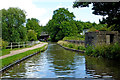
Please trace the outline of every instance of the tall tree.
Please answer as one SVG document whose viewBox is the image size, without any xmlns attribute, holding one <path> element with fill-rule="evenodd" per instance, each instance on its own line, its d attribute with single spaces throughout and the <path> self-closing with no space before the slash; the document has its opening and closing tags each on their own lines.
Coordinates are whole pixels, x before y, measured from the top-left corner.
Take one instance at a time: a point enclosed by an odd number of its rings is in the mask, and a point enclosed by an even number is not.
<svg viewBox="0 0 120 80">
<path fill-rule="evenodd" d="M 23 31 L 23 33 L 27 33 L 25 31 L 24 32 L 25 28 L 23 25 L 25 21 L 26 18 L 25 11 L 22 10 L 18 8 L 12 8 L 12 7 L 7 10 L 3 9 L 1 10 L 2 12 L 2 36 L 3 40 L 5 40 L 9 42 L 15 42 L 27 40 L 25 38 L 27 37 L 22 37 L 28 35 L 26 34 L 21 35 L 22 32 Z M 22 28 L 22 31 L 20 31 L 21 30 Z"/>
<path fill-rule="evenodd" d="M 37 34 L 37 38 L 39 38 L 41 34 L 42 30 L 42 26 L 39 25 L 39 20 L 35 18 L 30 18 L 32 19 L 27 19 L 26 27 L 29 31 L 30 29 L 35 31 Z"/>
<path fill-rule="evenodd" d="M 73 21 L 74 23 L 73 19 L 75 18 L 74 14 L 69 12 L 68 9 L 62 8 L 58 8 L 60 9 L 55 10 L 53 13 L 52 19 L 48 22 L 47 26 L 45 27 L 49 34 L 52 40 L 53 41 L 57 41 L 65 37 L 66 36 L 73 35 L 74 32 L 75 34 L 77 30 L 76 24 L 75 26 L 74 24 Z M 73 24 L 69 23 L 72 22 Z M 74 29 L 73 30 L 73 31 L 70 30 Z M 76 30 L 74 30 L 75 28 Z M 69 30 L 71 31 L 68 31 Z"/>
<path fill-rule="evenodd" d="M 89 7 L 89 4 L 93 4 L 93 9 L 92 7 L 93 13 L 93 14 L 98 15 L 104 16 L 103 17 L 103 20 L 99 22 L 105 24 L 105 23 L 108 24 L 108 27 L 113 26 L 112 28 L 113 30 L 117 30 L 120 31 L 120 2 L 80 2 L 80 0 L 78 0 L 74 2 L 73 6 L 74 8 L 77 7 L 77 8 L 80 7 Z M 105 19 L 104 17 L 105 15 L 106 17 Z"/>
</svg>

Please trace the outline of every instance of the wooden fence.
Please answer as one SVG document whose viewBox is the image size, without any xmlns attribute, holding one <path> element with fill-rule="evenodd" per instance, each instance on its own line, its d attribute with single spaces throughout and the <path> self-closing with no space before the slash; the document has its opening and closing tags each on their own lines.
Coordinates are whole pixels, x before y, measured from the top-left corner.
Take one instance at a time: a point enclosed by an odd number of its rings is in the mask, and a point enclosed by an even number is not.
<svg viewBox="0 0 120 80">
<path fill-rule="evenodd" d="M 5 48 L 12 48 L 10 49 L 23 47 L 29 46 L 32 46 L 36 44 L 40 43 L 40 41 L 28 41 L 26 42 L 9 42 L 9 45 Z"/>
</svg>

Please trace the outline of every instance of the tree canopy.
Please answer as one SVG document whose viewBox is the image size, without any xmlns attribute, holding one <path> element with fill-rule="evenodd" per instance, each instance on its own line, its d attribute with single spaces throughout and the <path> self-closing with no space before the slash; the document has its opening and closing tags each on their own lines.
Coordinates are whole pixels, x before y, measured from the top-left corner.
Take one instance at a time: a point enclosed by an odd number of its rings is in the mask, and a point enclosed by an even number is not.
<svg viewBox="0 0 120 80">
<path fill-rule="evenodd" d="M 75 35 L 73 34 L 77 33 L 77 28 L 73 20 L 75 18 L 74 14 L 68 11 L 69 10 L 64 8 L 60 8 L 56 10 L 53 12 L 53 14 L 52 19 L 49 21 L 45 28 L 46 28 L 46 29 L 50 36 L 52 40 L 53 41 L 57 41 L 64 38 L 66 36 Z"/>
<path fill-rule="evenodd" d="M 2 39 L 9 42 L 15 42 L 22 41 L 26 41 L 27 39 L 26 35 L 27 31 L 23 25 L 26 19 L 25 11 L 22 10 L 18 8 L 11 8 L 13 7 L 10 8 L 6 10 L 7 9 L 3 9 L 1 10 L 2 12 Z"/>
<path fill-rule="evenodd" d="M 93 14 L 98 15 L 104 16 L 103 17 L 102 21 L 99 22 L 103 24 L 108 24 L 108 27 L 112 26 L 113 31 L 114 30 L 116 30 L 120 31 L 120 21 L 119 23 L 120 19 L 120 2 L 80 2 L 80 0 L 79 1 L 75 1 L 73 5 L 74 9 L 76 6 L 77 8 L 80 7 L 89 7 L 89 4 L 93 4 L 93 9 L 92 7 L 93 13 Z M 105 17 L 107 18 L 104 18 Z"/>
<path fill-rule="evenodd" d="M 26 26 L 27 30 L 31 30 L 30 29 L 35 31 L 37 35 L 37 38 L 39 38 L 41 34 L 42 30 L 42 26 L 39 25 L 40 20 L 39 22 L 39 20 L 35 18 L 30 18 L 32 19 L 27 19 L 27 21 Z"/>
</svg>

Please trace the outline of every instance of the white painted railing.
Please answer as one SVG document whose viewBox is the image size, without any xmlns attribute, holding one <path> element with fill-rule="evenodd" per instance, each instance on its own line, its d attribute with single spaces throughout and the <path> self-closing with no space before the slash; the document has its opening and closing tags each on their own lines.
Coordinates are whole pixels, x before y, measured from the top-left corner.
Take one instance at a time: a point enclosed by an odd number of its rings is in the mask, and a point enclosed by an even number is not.
<svg viewBox="0 0 120 80">
<path fill-rule="evenodd" d="M 25 42 L 9 42 L 9 46 L 6 47 L 8 48 L 12 48 L 10 49 L 23 47 L 29 46 L 32 46 L 36 44 L 40 43 L 40 41 L 29 41 Z"/>
</svg>

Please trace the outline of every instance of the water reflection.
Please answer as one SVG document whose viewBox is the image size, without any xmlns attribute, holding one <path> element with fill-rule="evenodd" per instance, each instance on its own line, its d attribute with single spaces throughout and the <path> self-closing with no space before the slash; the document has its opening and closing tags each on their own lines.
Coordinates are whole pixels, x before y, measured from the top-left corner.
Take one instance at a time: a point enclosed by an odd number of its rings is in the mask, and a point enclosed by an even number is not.
<svg viewBox="0 0 120 80">
<path fill-rule="evenodd" d="M 111 63 L 109 60 L 105 60 L 101 58 L 98 59 L 98 58 L 87 57 L 83 55 L 79 54 L 75 52 L 69 51 L 62 48 L 58 45 L 55 43 L 49 43 L 48 48 L 46 51 L 30 58 L 25 61 L 24 61 L 18 65 L 15 66 L 4 73 L 2 77 L 9 78 L 7 77 L 12 77 L 29 78 L 53 78 L 64 77 L 81 78 L 111 78 L 120 79 L 119 75 L 120 73 L 120 69 L 117 67 L 120 67 L 120 65 L 115 65 L 115 63 L 111 61 Z"/>
</svg>

